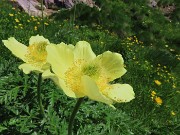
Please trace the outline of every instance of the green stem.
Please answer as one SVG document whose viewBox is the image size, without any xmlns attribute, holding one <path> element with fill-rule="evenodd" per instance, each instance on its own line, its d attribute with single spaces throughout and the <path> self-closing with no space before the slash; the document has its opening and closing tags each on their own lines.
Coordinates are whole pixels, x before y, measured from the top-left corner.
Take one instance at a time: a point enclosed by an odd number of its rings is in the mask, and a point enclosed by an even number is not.
<svg viewBox="0 0 180 135">
<path fill-rule="evenodd" d="M 42 117 L 46 116 L 44 115 L 44 111 L 42 103 L 41 94 L 41 87 L 42 77 L 42 73 L 39 73 L 38 79 L 37 92 L 38 103 L 40 108 L 40 113 Z"/>
<path fill-rule="evenodd" d="M 43 35 L 45 31 L 45 29 L 44 18 L 43 5 L 43 0 L 41 0 L 41 9 L 42 15 L 41 13 L 42 17 L 42 22 L 43 24 L 42 23 L 43 27 Z"/>
<path fill-rule="evenodd" d="M 77 113 L 80 106 L 84 99 L 85 98 L 79 98 L 75 106 L 73 111 L 69 120 L 68 131 L 68 135 L 72 135 L 72 129 L 74 121 L 74 119 L 76 115 L 76 113 Z"/>
<path fill-rule="evenodd" d="M 74 24 L 76 16 L 76 3 L 77 5 L 76 0 L 75 1 L 74 9 L 73 18 L 73 26 L 74 28 Z"/>
</svg>

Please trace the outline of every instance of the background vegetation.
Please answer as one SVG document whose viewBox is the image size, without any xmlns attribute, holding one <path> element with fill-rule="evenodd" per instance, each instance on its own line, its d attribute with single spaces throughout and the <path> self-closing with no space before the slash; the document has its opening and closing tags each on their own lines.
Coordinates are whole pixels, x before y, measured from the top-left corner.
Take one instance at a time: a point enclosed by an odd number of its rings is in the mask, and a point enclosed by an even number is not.
<svg viewBox="0 0 180 135">
<path fill-rule="evenodd" d="M 0 3 L 0 134 L 5 135 L 31 135 L 66 135 L 69 117 L 75 104 L 76 100 L 68 97 L 49 80 L 44 80 L 42 86 L 43 105 L 45 109 L 45 118 L 39 117 L 39 110 L 36 96 L 37 75 L 33 73 L 29 75 L 25 75 L 18 69 L 18 65 L 23 62 L 12 55 L 10 51 L 6 48 L 1 41 L 12 36 L 21 42 L 27 45 L 30 37 L 37 34 L 42 35 L 54 43 L 58 43 L 62 42 L 74 44 L 81 40 L 85 40 L 91 43 L 93 50 L 97 55 L 107 50 L 120 53 L 124 56 L 127 73 L 121 78 L 114 81 L 116 82 L 132 84 L 137 97 L 131 102 L 124 104 L 115 104 L 116 110 L 104 104 L 86 99 L 86 101 L 81 106 L 76 118 L 75 123 L 74 134 L 81 135 L 177 135 L 180 133 L 179 120 L 180 97 L 179 85 L 179 72 L 180 66 L 179 62 L 180 58 L 178 46 L 180 42 L 179 15 L 179 4 L 177 0 L 160 0 L 155 8 L 149 7 L 147 1 L 135 0 L 137 1 L 115 0 L 111 1 L 107 0 L 96 0 L 96 2 L 101 9 L 100 11 L 95 8 L 90 8 L 84 5 L 76 5 L 72 10 L 61 9 L 57 14 L 43 19 L 29 15 L 15 8 L 5 0 L 1 0 Z M 176 7 L 174 11 L 166 15 L 161 9 L 172 5 Z"/>
</svg>

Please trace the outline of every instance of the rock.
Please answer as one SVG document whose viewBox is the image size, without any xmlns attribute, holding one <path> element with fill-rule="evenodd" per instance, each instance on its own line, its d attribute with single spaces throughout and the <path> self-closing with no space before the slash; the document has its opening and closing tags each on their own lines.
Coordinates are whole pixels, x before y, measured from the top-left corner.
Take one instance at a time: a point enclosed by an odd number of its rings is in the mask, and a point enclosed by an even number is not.
<svg viewBox="0 0 180 135">
<path fill-rule="evenodd" d="M 95 7 L 94 6 L 98 8 L 95 4 L 96 3 L 92 0 L 43 0 L 43 14 L 44 16 L 48 16 L 52 14 L 57 12 L 60 7 L 64 7 L 69 9 L 73 7 L 74 5 L 79 3 L 83 3 L 91 7 Z M 42 16 L 41 5 L 41 0 L 14 0 L 13 3 L 14 4 L 19 7 L 30 15 L 37 16 Z M 12 3 L 12 0 L 11 1 Z"/>
</svg>

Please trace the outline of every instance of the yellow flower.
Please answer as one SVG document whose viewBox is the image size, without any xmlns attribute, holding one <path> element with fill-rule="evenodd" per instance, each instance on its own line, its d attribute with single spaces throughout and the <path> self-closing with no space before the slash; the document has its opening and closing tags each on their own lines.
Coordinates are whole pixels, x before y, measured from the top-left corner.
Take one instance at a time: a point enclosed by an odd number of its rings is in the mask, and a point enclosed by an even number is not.
<svg viewBox="0 0 180 135">
<path fill-rule="evenodd" d="M 35 18 L 31 19 L 34 21 L 37 21 L 37 19 Z"/>
<path fill-rule="evenodd" d="M 15 15 L 10 13 L 9 12 L 9 16 L 11 16 L 11 17 Z"/>
<path fill-rule="evenodd" d="M 45 22 L 44 24 L 46 25 L 50 25 L 49 24 Z"/>
<path fill-rule="evenodd" d="M 159 105 L 163 104 L 162 103 L 162 99 L 159 97 L 155 97 L 155 102 Z"/>
<path fill-rule="evenodd" d="M 34 26 L 34 30 L 37 30 L 37 26 Z"/>
<path fill-rule="evenodd" d="M 67 96 L 75 98 L 78 98 L 86 96 L 93 100 L 105 103 L 111 105 L 115 102 L 128 102 L 134 98 L 134 92 L 132 87 L 128 84 L 110 84 L 113 80 L 120 77 L 125 74 L 126 70 L 124 67 L 124 61 L 121 55 L 117 53 L 113 53 L 109 51 L 107 51 L 100 55 L 96 56 L 92 50 L 90 44 L 85 41 L 79 41 L 75 46 L 71 45 L 67 45 L 63 43 L 56 45 L 47 46 L 47 53 L 48 51 L 47 61 L 51 64 L 52 70 L 55 73 L 53 74 L 49 72 L 44 73 L 44 78 L 50 78 L 54 80 L 57 85 L 59 85 Z"/>
<path fill-rule="evenodd" d="M 171 115 L 175 116 L 177 114 L 173 111 L 171 111 Z"/>
<path fill-rule="evenodd" d="M 152 90 L 151 95 L 153 98 L 156 94 L 156 92 L 154 91 L 153 92 Z"/>
<path fill-rule="evenodd" d="M 158 86 L 162 84 L 161 83 L 159 80 L 154 80 L 154 81 Z"/>
<path fill-rule="evenodd" d="M 77 25 L 74 27 L 77 29 L 79 29 L 79 26 Z"/>
<path fill-rule="evenodd" d="M 17 23 L 20 22 L 17 18 L 15 20 Z"/>
<path fill-rule="evenodd" d="M 29 41 L 29 45 L 28 47 L 25 45 L 19 42 L 13 37 L 11 37 L 7 40 L 3 40 L 4 45 L 17 57 L 23 60 L 26 63 L 21 64 L 19 67 L 19 69 L 22 69 L 25 74 L 29 74 L 31 71 L 42 72 L 48 69 L 49 69 L 49 65 L 46 60 L 47 56 L 46 46 L 50 44 L 48 39 L 46 39 L 42 36 L 36 35 L 38 36 L 32 36 Z"/>
</svg>

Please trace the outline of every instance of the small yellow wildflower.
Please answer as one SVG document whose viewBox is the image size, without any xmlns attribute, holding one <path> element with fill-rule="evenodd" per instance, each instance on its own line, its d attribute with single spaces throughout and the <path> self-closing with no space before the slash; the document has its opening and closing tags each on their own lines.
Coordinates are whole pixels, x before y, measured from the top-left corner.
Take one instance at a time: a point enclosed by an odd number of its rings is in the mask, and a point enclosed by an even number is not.
<svg viewBox="0 0 180 135">
<path fill-rule="evenodd" d="M 47 56 L 46 46 L 49 46 L 50 44 L 49 40 L 44 38 L 45 37 L 41 36 L 37 35 L 38 36 L 32 36 L 29 41 L 29 46 L 27 46 L 19 42 L 13 37 L 11 37 L 7 40 L 2 40 L 5 46 L 17 57 L 23 60 L 26 63 L 21 64 L 19 67 L 19 69 L 22 69 L 25 74 L 29 74 L 31 71 L 40 72 L 44 72 L 44 71 L 49 69 L 49 65 L 46 60 Z"/>
<path fill-rule="evenodd" d="M 157 104 L 160 105 L 161 105 L 163 101 L 162 100 L 160 97 L 155 97 L 155 99 L 154 99 Z"/>
<path fill-rule="evenodd" d="M 17 23 L 20 22 L 17 18 L 15 20 Z"/>
<path fill-rule="evenodd" d="M 77 29 L 79 29 L 79 26 L 77 25 L 74 27 Z"/>
<path fill-rule="evenodd" d="M 45 22 L 44 24 L 46 25 L 50 25 L 49 24 Z"/>
<path fill-rule="evenodd" d="M 37 30 L 37 26 L 34 26 L 34 30 Z"/>
<path fill-rule="evenodd" d="M 128 102 L 134 99 L 135 94 L 132 87 L 128 84 L 110 84 L 113 80 L 120 77 L 126 73 L 126 69 L 124 67 L 124 60 L 120 54 L 107 51 L 100 55 L 96 56 L 94 52 L 93 52 L 89 43 L 85 41 L 79 41 L 75 46 L 71 45 L 67 45 L 63 43 L 56 45 L 47 46 L 47 50 L 48 54 L 47 56 L 47 60 L 51 65 L 53 73 L 47 72 L 43 74 L 43 78 L 50 78 L 54 80 L 56 84 L 61 87 L 65 94 L 70 97 L 77 98 L 86 96 L 93 100 L 105 103 L 113 107 L 112 104 L 115 102 Z"/>
<path fill-rule="evenodd" d="M 9 16 L 11 16 L 11 17 L 15 15 L 10 13 L 9 12 Z"/>
<path fill-rule="evenodd" d="M 156 94 L 156 92 L 154 91 L 153 92 L 152 90 L 151 95 L 153 98 Z"/>
<path fill-rule="evenodd" d="M 161 83 L 159 80 L 154 80 L 154 81 L 158 86 L 162 84 Z"/>
<path fill-rule="evenodd" d="M 171 52 L 175 51 L 175 49 L 170 49 Z"/>
<path fill-rule="evenodd" d="M 15 10 L 14 6 L 12 9 Z"/>
<path fill-rule="evenodd" d="M 172 87 L 175 88 L 176 88 L 176 85 L 174 83 Z"/>
<path fill-rule="evenodd" d="M 171 111 L 171 115 L 175 116 L 177 114 L 173 111 Z"/>
<path fill-rule="evenodd" d="M 37 19 L 35 18 L 31 19 L 34 21 L 37 21 Z"/>
</svg>

